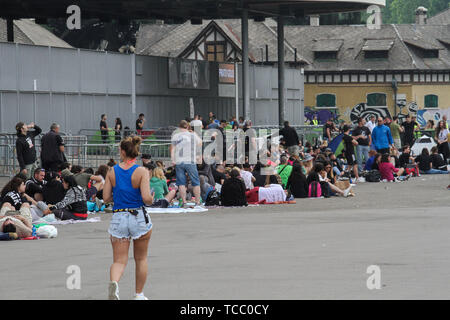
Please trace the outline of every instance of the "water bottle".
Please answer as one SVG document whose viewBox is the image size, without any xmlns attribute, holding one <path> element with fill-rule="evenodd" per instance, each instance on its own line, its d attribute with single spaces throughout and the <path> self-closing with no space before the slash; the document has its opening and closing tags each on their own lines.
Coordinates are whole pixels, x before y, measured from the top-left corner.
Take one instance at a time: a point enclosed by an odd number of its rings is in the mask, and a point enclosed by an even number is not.
<svg viewBox="0 0 450 320">
<path fill-rule="evenodd" d="M 32 236 L 35 237 L 36 237 L 36 228 L 33 224 L 32 232 Z"/>
</svg>

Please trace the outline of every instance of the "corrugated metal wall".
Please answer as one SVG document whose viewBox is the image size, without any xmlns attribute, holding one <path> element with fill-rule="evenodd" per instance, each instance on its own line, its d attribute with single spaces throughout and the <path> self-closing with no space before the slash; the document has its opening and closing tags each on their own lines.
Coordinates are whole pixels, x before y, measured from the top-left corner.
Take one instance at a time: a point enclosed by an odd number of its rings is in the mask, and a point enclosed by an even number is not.
<svg viewBox="0 0 450 320">
<path fill-rule="evenodd" d="M 75 134 L 81 129 L 98 129 L 101 114 L 107 114 L 109 126 L 113 126 L 115 117 L 121 117 L 124 126 L 133 127 L 138 114 L 142 112 L 146 115 L 146 127 L 157 127 L 177 124 L 179 120 L 189 116 L 189 99 L 193 98 L 196 114 L 202 114 L 205 118 L 209 111 L 213 111 L 219 119 L 228 119 L 235 114 L 235 100 L 234 95 L 219 97 L 218 66 L 215 62 L 210 64 L 210 90 L 168 89 L 168 69 L 167 58 L 161 57 L 135 56 L 136 110 L 132 114 L 132 55 L 128 55 L 75 49 L 67 49 L 5 43 L 0 43 L 0 132 L 14 132 L 14 126 L 19 121 L 29 122 L 34 121 L 46 131 L 53 122 L 60 123 L 63 131 Z M 250 78 L 251 92 L 251 116 L 255 125 L 278 124 L 277 69 L 269 66 L 251 66 Z M 286 69 L 287 100 L 286 105 L 286 118 L 295 124 L 300 124 L 300 105 L 303 98 L 303 85 L 300 70 Z M 242 116 L 242 95 L 239 109 Z M 233 90 L 221 90 L 234 93 L 234 84 Z"/>
</svg>

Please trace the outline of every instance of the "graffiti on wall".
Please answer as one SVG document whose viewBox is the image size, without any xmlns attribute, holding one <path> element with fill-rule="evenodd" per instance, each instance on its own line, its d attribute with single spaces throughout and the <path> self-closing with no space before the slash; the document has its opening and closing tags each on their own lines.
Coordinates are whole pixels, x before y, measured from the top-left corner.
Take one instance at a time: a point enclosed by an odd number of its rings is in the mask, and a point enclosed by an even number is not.
<svg viewBox="0 0 450 320">
<path fill-rule="evenodd" d="M 369 119 L 372 115 L 376 117 L 391 117 L 390 113 L 387 107 L 371 107 L 366 105 L 368 104 L 364 103 L 360 103 L 354 107 L 353 108 L 350 114 L 350 120 L 353 124 L 357 124 L 358 120 L 358 118 L 364 118 L 367 122 Z"/>
<path fill-rule="evenodd" d="M 433 120 L 435 124 L 435 125 L 441 120 L 444 115 L 446 115 L 448 120 L 450 117 L 450 108 L 443 110 L 439 109 L 435 110 L 428 110 L 426 109 L 418 110 L 417 115 L 417 120 L 420 126 L 426 126 L 426 124 L 429 120 Z"/>
<path fill-rule="evenodd" d="M 337 114 L 337 110 L 335 109 L 321 109 L 310 107 L 305 107 L 305 120 L 310 121 L 313 119 L 316 114 L 319 124 L 325 124 L 327 120 L 331 118 L 331 119 L 336 120 L 339 118 L 339 114 Z"/>
</svg>

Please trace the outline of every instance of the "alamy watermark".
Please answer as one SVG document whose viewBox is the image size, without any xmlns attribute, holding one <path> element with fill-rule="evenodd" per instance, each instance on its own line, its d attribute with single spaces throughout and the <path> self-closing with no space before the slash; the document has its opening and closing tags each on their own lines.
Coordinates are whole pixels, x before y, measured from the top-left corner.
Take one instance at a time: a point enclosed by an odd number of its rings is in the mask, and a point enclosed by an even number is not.
<svg viewBox="0 0 450 320">
<path fill-rule="evenodd" d="M 66 270 L 66 274 L 67 274 L 71 275 L 67 278 L 66 283 L 66 288 L 69 290 L 81 290 L 81 268 L 77 265 L 69 265 Z"/>
<path fill-rule="evenodd" d="M 381 270 L 379 266 L 375 265 L 371 265 L 367 268 L 366 273 L 370 275 L 366 281 L 366 285 L 369 290 L 372 290 L 377 289 L 377 290 L 381 289 Z"/>
<path fill-rule="evenodd" d="M 245 131 L 241 129 L 235 130 L 229 130 L 209 129 L 202 132 L 201 127 L 194 127 L 194 131 L 190 132 L 185 129 L 177 129 L 172 133 L 171 142 L 172 148 L 171 157 L 173 164 L 188 163 L 195 163 L 200 164 L 204 161 L 207 165 L 226 161 L 226 163 L 242 164 L 247 163 L 251 165 L 255 165 L 259 162 L 266 164 L 271 162 L 278 163 L 280 156 L 280 137 L 278 129 L 265 129 L 257 130 L 250 128 Z"/>
<path fill-rule="evenodd" d="M 367 27 L 371 30 L 377 30 L 381 29 L 382 21 L 381 12 L 381 8 L 376 5 L 372 5 L 367 8 L 367 13 L 371 15 L 367 18 Z"/>
</svg>

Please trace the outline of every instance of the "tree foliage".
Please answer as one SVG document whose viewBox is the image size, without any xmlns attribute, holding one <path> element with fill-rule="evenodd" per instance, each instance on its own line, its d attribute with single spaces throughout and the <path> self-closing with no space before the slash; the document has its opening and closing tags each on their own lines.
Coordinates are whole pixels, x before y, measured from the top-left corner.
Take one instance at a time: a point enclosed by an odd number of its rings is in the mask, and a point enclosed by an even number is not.
<svg viewBox="0 0 450 320">
<path fill-rule="evenodd" d="M 386 0 L 386 6 L 383 10 L 383 22 L 386 23 L 402 24 L 415 23 L 415 11 L 420 5 L 428 9 L 428 17 L 433 16 L 449 8 L 450 0 Z"/>
</svg>

